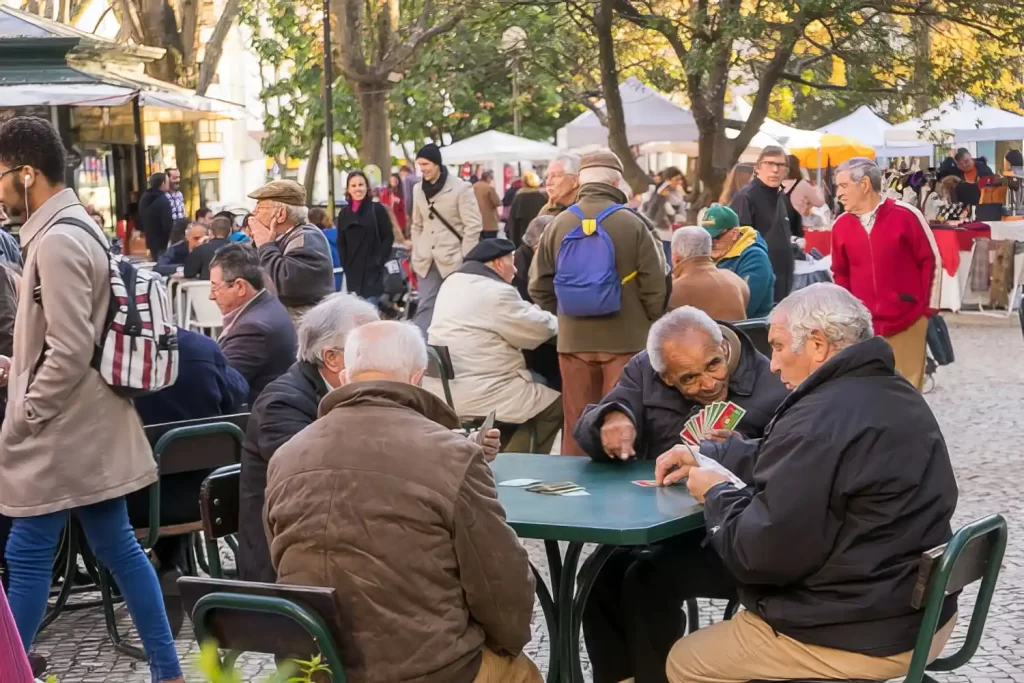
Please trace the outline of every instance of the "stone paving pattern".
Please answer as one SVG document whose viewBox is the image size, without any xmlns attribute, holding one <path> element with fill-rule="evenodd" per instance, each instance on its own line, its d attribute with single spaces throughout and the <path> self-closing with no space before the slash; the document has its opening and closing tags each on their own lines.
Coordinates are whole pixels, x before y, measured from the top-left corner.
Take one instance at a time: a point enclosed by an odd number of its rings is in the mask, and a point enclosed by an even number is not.
<svg viewBox="0 0 1024 683">
<path fill-rule="evenodd" d="M 956 525 L 993 513 L 1003 513 L 1010 525 L 1010 540 L 999 584 L 978 654 L 970 663 L 955 674 L 935 676 L 940 681 L 958 683 L 1024 683 L 1024 643 L 1019 629 L 1024 622 L 1024 508 L 1020 501 L 1020 482 L 1024 481 L 1024 456 L 1021 451 L 1024 395 L 1024 340 L 1015 316 L 1010 320 L 964 315 L 948 317 L 958 362 L 938 371 L 936 387 L 927 397 L 943 429 L 960 487 L 960 501 L 954 521 Z M 100 609 L 65 613 L 36 643 L 37 651 L 50 658 L 50 671 L 60 683 L 149 682 L 148 668 L 144 664 L 117 653 L 107 641 Z M 270 657 L 246 655 L 238 663 L 245 681 L 264 681 L 274 669 Z M 549 641 L 539 607 L 535 611 L 533 640 L 527 651 L 545 671 Z M 187 621 L 176 643 L 185 666 L 187 680 L 197 681 L 192 664 L 199 650 Z M 966 629 L 968 608 L 973 607 L 973 589 L 961 600 L 961 616 L 953 642 L 962 642 Z M 702 624 L 720 617 L 723 605 L 702 601 Z M 531 556 L 538 567 L 545 567 L 543 545 L 528 541 Z M 128 632 L 131 624 L 123 607 L 118 610 L 122 633 Z"/>
</svg>

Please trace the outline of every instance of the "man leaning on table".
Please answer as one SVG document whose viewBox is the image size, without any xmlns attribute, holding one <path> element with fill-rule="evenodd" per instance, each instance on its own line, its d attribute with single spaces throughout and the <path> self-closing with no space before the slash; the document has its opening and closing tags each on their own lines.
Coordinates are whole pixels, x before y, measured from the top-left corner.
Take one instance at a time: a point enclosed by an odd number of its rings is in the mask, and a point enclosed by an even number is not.
<svg viewBox="0 0 1024 683">
<path fill-rule="evenodd" d="M 427 351 L 420 330 L 408 322 L 385 321 L 366 324 L 351 331 L 345 343 L 343 384 L 320 402 L 318 419 L 278 449 L 269 463 L 264 514 L 272 561 L 281 583 L 334 587 L 340 613 L 345 615 L 346 674 L 353 683 L 391 683 L 395 681 L 461 681 L 479 683 L 541 683 L 540 671 L 522 651 L 530 639 L 535 584 L 525 550 L 506 521 L 482 448 L 451 430 L 460 427 L 458 416 L 440 399 L 418 386 L 427 364 Z"/>
<path fill-rule="evenodd" d="M 938 309 L 941 283 L 941 259 L 932 231 L 921 213 L 914 207 L 903 202 L 881 197 L 881 169 L 868 158 L 855 158 L 840 165 L 836 171 L 836 194 L 847 211 L 835 221 L 832 231 L 832 271 L 834 281 L 865 303 L 872 315 L 874 331 L 889 342 L 895 354 L 896 369 L 918 389 L 923 386 L 926 360 L 926 339 L 929 312 Z"/>
<path fill-rule="evenodd" d="M 680 564 L 677 581 L 686 584 L 693 565 L 718 565 L 720 579 L 736 584 L 744 608 L 731 620 L 714 624 L 678 640 L 667 659 L 666 674 L 671 683 L 806 679 L 892 679 L 906 674 L 923 614 L 910 605 L 921 553 L 951 539 L 950 519 L 957 503 L 957 486 L 940 428 L 924 399 L 896 370 L 891 346 L 873 334 L 870 311 L 845 289 L 823 282 L 796 292 L 779 304 L 771 318 L 772 367 L 793 391 L 777 411 L 771 429 L 759 443 L 733 436 L 720 445 L 706 444 L 701 448 L 750 485 L 740 491 L 714 471 L 698 467 L 686 447 L 678 447 L 659 457 L 655 477 L 664 484 L 679 483 L 685 476 L 690 493 L 703 504 L 708 544 L 689 564 Z M 955 625 L 956 595 L 946 597 L 929 657 L 936 658 Z"/>
<path fill-rule="evenodd" d="M 589 406 L 577 425 L 575 439 L 594 460 L 608 462 L 633 458 L 652 460 L 681 442 L 680 434 L 687 420 L 705 406 L 716 401 L 733 401 L 748 411 L 737 428 L 745 437 L 760 438 L 775 411 L 788 392 L 769 368 L 769 360 L 756 351 L 745 334 L 715 321 L 700 309 L 684 306 L 665 315 L 653 325 L 647 339 L 647 350 L 636 355 L 626 366 L 615 388 L 598 404 Z M 705 577 L 695 570 L 686 585 L 676 581 L 677 563 L 688 561 L 703 543 L 704 532 L 693 532 L 644 548 L 619 548 L 602 568 L 585 609 L 582 624 L 596 683 L 615 682 L 636 676 L 637 682 L 664 680 L 664 660 L 679 634 L 685 630 L 684 600 L 692 595 L 729 599 L 735 596 L 735 589 L 718 581 L 713 566 Z"/>
</svg>

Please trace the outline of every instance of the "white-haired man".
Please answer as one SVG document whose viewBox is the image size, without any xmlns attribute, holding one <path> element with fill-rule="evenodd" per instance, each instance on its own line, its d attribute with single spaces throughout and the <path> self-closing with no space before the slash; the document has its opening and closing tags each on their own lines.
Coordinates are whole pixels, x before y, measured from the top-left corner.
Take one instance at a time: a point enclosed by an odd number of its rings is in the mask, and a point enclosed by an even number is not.
<svg viewBox="0 0 1024 683">
<path fill-rule="evenodd" d="M 872 315 L 875 333 L 886 338 L 894 349 L 897 370 L 919 390 L 923 385 L 926 355 L 926 337 L 929 313 L 938 309 L 941 280 L 941 258 L 931 229 L 918 209 L 901 201 L 881 198 L 881 169 L 869 158 L 854 158 L 840 165 L 836 171 L 836 192 L 847 211 L 834 222 L 832 233 L 832 269 L 834 281 L 865 303 Z"/>
<path fill-rule="evenodd" d="M 659 457 L 655 477 L 663 486 L 686 480 L 690 492 L 704 507 L 708 546 L 677 566 L 677 581 L 688 583 L 692 566 L 718 567 L 717 576 L 734 581 L 744 608 L 731 620 L 711 625 L 677 641 L 667 660 L 666 671 L 670 683 L 741 682 L 753 680 L 826 679 L 886 680 L 906 674 L 923 615 L 911 605 L 921 553 L 950 540 L 950 520 L 957 502 L 957 486 L 940 428 L 923 398 L 896 373 L 892 348 L 873 334 L 870 311 L 846 290 L 827 282 L 802 289 L 778 304 L 771 317 L 772 367 L 793 391 L 781 405 L 766 436 L 756 443 L 734 436 L 720 444 L 705 444 L 702 449 L 750 485 L 740 490 L 715 471 L 698 466 L 688 449 L 680 446 Z M 955 623 L 956 595 L 946 597 L 930 655 L 938 656 Z"/>
<path fill-rule="evenodd" d="M 542 207 L 539 215 L 546 215 L 555 216 L 561 213 L 574 203 L 579 190 L 579 177 L 581 162 L 581 157 L 575 153 L 567 152 L 555 157 L 548 166 L 545 175 L 545 189 L 547 196 L 547 203 Z"/>
<path fill-rule="evenodd" d="M 543 234 L 531 266 L 529 292 L 535 304 L 559 317 L 558 353 L 563 384 L 564 427 L 561 454 L 584 455 L 571 434 L 586 405 L 598 402 L 617 382 L 622 369 L 632 356 L 644 348 L 649 327 L 664 311 L 667 298 L 663 248 L 641 218 L 624 207 L 627 197 L 618 187 L 622 182 L 622 165 L 616 154 L 604 149 L 584 156 L 580 171 L 577 203 L 556 217 Z"/>
<path fill-rule="evenodd" d="M 587 408 L 576 427 L 575 439 L 594 460 L 608 462 L 635 459 L 652 460 L 681 442 L 680 434 L 687 420 L 706 405 L 718 401 L 732 401 L 747 410 L 737 429 L 743 436 L 759 439 L 788 392 L 771 372 L 768 359 L 756 351 L 748 337 L 725 324 L 717 323 L 701 310 L 686 305 L 665 315 L 650 328 L 646 351 L 637 354 L 624 368 L 618 383 L 602 401 Z M 727 599 L 736 595 L 734 587 L 716 582 L 715 572 L 693 571 L 687 584 L 676 581 L 678 558 L 690 558 L 703 542 L 703 532 L 683 535 L 652 547 L 620 549 L 606 562 L 599 575 L 583 615 L 583 628 L 595 681 L 656 680 L 663 676 L 665 660 L 678 635 L 686 630 L 682 603 L 692 595 Z"/>
<path fill-rule="evenodd" d="M 746 319 L 746 312 L 750 294 L 748 284 L 740 277 L 731 271 L 717 267 L 712 256 L 712 241 L 710 233 L 704 228 L 697 226 L 687 226 L 673 232 L 671 243 L 673 271 L 673 283 L 668 308 L 674 309 L 687 305 L 701 309 L 718 321 L 738 321 Z"/>
<path fill-rule="evenodd" d="M 480 447 L 450 431 L 460 425 L 457 415 L 440 399 L 418 386 L 427 364 L 426 347 L 418 328 L 408 323 L 383 320 L 353 330 L 346 342 L 344 384 L 321 401 L 319 419 L 278 450 L 269 466 L 265 519 L 272 559 L 281 583 L 335 587 L 340 612 L 346 615 L 346 667 L 352 680 L 446 680 L 540 683 L 541 675 L 521 649 L 530 641 L 534 583 L 525 549 L 505 522 L 492 475 Z"/>
<path fill-rule="evenodd" d="M 253 241 L 259 252 L 260 262 L 268 277 L 268 287 L 282 301 L 296 326 L 302 315 L 322 299 L 335 291 L 333 260 L 329 243 L 322 230 L 308 223 L 305 188 L 292 180 L 275 180 L 250 194 L 249 198 L 258 200 L 248 223 L 252 233 Z"/>
</svg>

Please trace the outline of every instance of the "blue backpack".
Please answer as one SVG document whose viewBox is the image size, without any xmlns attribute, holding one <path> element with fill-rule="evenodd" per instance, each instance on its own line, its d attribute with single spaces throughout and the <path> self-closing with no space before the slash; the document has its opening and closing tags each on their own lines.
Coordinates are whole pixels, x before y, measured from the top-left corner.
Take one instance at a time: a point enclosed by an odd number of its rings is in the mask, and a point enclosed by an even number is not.
<svg viewBox="0 0 1024 683">
<path fill-rule="evenodd" d="M 574 317 L 594 317 L 611 315 L 619 312 L 621 305 L 621 285 L 636 277 L 635 271 L 620 281 L 616 268 L 614 243 L 602 226 L 602 221 L 611 214 L 626 207 L 619 205 L 610 206 L 592 219 L 587 219 L 579 207 L 575 204 L 566 209 L 581 220 L 581 224 L 569 232 L 561 242 L 556 261 L 556 270 L 553 281 L 559 313 Z"/>
</svg>

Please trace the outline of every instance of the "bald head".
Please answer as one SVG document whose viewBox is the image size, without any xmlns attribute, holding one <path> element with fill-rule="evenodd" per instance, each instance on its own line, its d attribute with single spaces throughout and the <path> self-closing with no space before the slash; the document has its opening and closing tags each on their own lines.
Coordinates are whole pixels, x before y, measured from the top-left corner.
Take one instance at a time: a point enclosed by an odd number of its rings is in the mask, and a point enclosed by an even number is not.
<svg viewBox="0 0 1024 683">
<path fill-rule="evenodd" d="M 207 227 L 201 223 L 195 222 L 191 222 L 186 231 L 186 239 L 188 246 L 190 252 L 202 243 L 202 242 L 207 235 Z"/>
<path fill-rule="evenodd" d="M 426 346 L 419 328 L 409 323 L 394 321 L 380 321 L 367 324 L 357 328 L 350 333 L 345 344 L 345 383 L 380 380 L 387 380 L 419 385 L 427 366 L 427 355 Z"/>
</svg>

